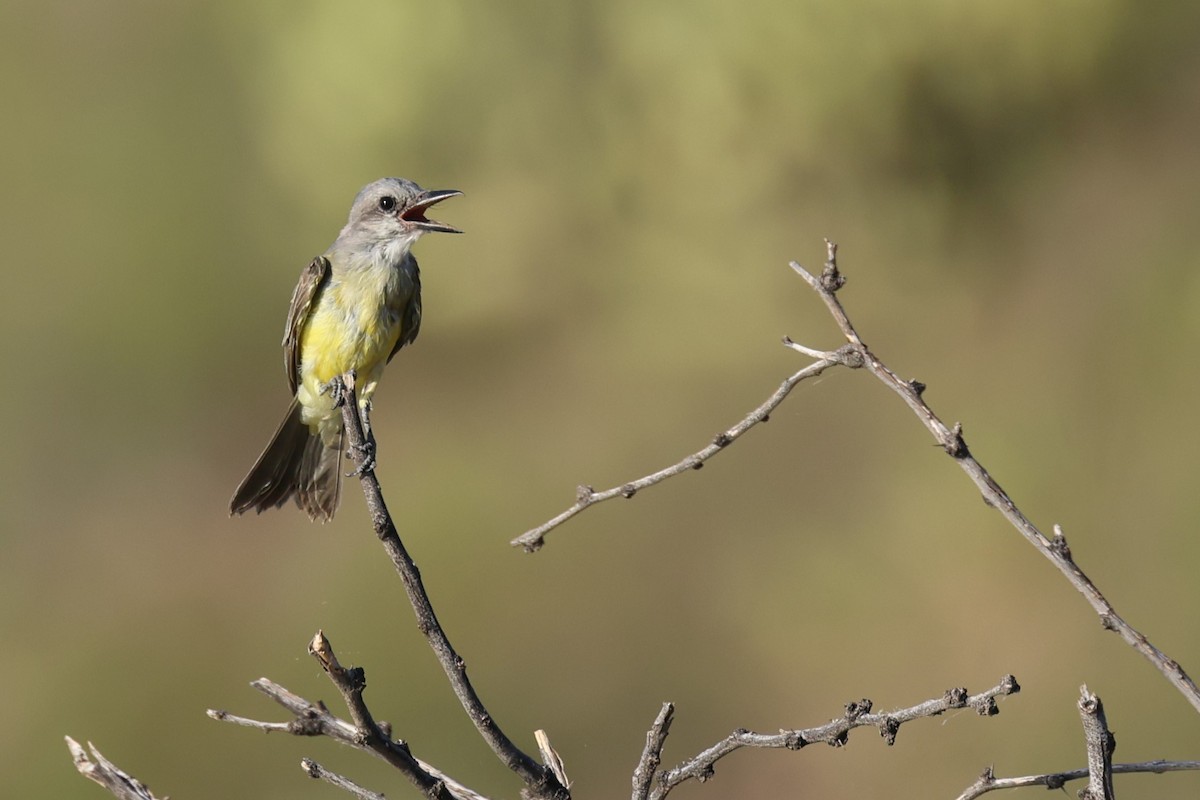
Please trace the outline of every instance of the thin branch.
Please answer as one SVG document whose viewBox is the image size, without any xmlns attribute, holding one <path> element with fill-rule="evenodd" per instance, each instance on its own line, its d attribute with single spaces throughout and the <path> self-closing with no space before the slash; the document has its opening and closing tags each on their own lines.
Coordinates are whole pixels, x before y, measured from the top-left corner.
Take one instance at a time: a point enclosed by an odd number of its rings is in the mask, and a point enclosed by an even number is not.
<svg viewBox="0 0 1200 800">
<path fill-rule="evenodd" d="M 265 733 L 279 732 L 290 733 L 297 735 L 320 735 L 323 731 L 303 731 L 297 730 L 296 721 L 280 723 L 261 721 L 235 715 L 223 710 L 215 709 L 209 709 L 205 712 L 211 719 L 228 722 L 234 724 L 259 730 Z"/>
<path fill-rule="evenodd" d="M 291 721 L 284 723 L 260 721 L 232 714 L 223 710 L 209 709 L 206 715 L 213 719 L 260 730 L 265 733 L 284 732 L 298 736 L 326 736 L 339 742 L 378 755 L 364 746 L 354 725 L 335 716 L 321 703 L 313 703 L 265 677 L 251 682 L 251 686 L 276 702 L 295 716 Z"/>
<path fill-rule="evenodd" d="M 328 770 L 318 763 L 305 757 L 301 762 L 301 767 L 311 778 L 323 780 L 349 793 L 362 800 L 386 800 L 385 795 L 368 790 L 364 788 L 347 778 L 341 775 Z"/>
<path fill-rule="evenodd" d="M 373 466 L 373 447 L 366 440 L 355 391 L 353 373 L 340 378 L 341 386 L 334 395 L 341 398 L 344 422 L 350 452 L 358 466 L 357 470 L 375 532 L 392 561 L 402 581 L 417 619 L 418 628 L 425 636 L 461 704 L 480 735 L 501 761 L 522 780 L 533 797 L 557 800 L 569 800 L 569 790 L 558 781 L 552 770 L 538 763 L 514 744 L 502 730 L 485 707 L 467 676 L 465 661 L 457 654 L 440 624 L 425 589 L 418 569 L 405 548 L 386 506 Z"/>
<path fill-rule="evenodd" d="M 893 745 L 901 724 L 918 718 L 938 716 L 952 709 L 973 708 L 980 716 L 992 716 L 1000 712 L 995 697 L 1013 694 L 1021 690 L 1015 678 L 1008 674 L 997 686 L 971 697 L 964 688 L 949 689 L 941 698 L 929 700 L 911 707 L 887 713 L 871 713 L 872 703 L 866 699 L 849 703 L 843 716 L 823 725 L 807 729 L 783 730 L 776 734 L 758 733 L 739 728 L 722 740 L 682 764 L 654 776 L 650 800 L 661 800 L 675 787 L 688 780 L 706 781 L 714 775 L 716 761 L 743 747 L 799 749 L 810 744 L 821 742 L 837 747 L 845 746 L 851 729 L 868 726 L 877 728 L 887 744 Z"/>
<path fill-rule="evenodd" d="M 975 800 L 982 795 L 996 790 L 1042 786 L 1048 789 L 1062 789 L 1067 782 L 1089 777 L 1088 767 L 1063 772 L 1008 778 L 996 778 L 991 767 L 988 767 L 975 782 L 958 796 L 955 800 Z M 1111 771 L 1115 774 L 1144 773 L 1159 774 L 1176 771 L 1200 771 L 1200 761 L 1181 761 L 1155 760 L 1155 761 L 1120 764 L 1114 764 Z"/>
<path fill-rule="evenodd" d="M 1112 778 L 1112 757 L 1116 744 L 1115 738 L 1109 730 L 1101 699 L 1089 691 L 1086 685 L 1081 687 L 1081 695 L 1078 706 L 1084 731 L 1088 757 L 1089 785 L 1078 794 L 1079 800 L 1115 800 Z"/>
<path fill-rule="evenodd" d="M 854 356 L 846 349 L 832 352 L 806 351 L 809 355 L 821 359 L 786 379 L 771 396 L 734 426 L 715 436 L 711 443 L 671 465 L 643 477 L 603 491 L 596 491 L 590 486 L 577 486 L 575 503 L 564 511 L 541 525 L 525 532 L 511 541 L 510 545 L 523 547 L 526 552 L 535 552 L 543 546 L 548 533 L 592 505 L 618 497 L 631 498 L 639 491 L 686 472 L 701 469 L 704 463 L 733 443 L 758 424 L 768 421 L 770 413 L 779 406 L 797 384 L 806 379 L 816 377 L 832 366 L 843 363 L 845 358 Z"/>
<path fill-rule="evenodd" d="M 76 767 L 80 774 L 97 783 L 121 800 L 158 800 L 143 783 L 119 768 L 103 756 L 90 741 L 86 750 L 68 735 L 65 739 L 73 758 Z"/>
<path fill-rule="evenodd" d="M 369 747 L 354 724 L 336 717 L 322 703 L 309 701 L 267 678 L 259 678 L 250 685 L 293 713 L 294 719 L 285 723 L 261 721 L 235 715 L 223 710 L 208 710 L 207 715 L 213 719 L 260 730 L 265 733 L 284 732 L 299 736 L 326 736 L 334 740 L 387 760 L 383 753 Z M 432 765 L 414 756 L 413 760 L 426 773 L 447 786 L 454 797 L 463 800 L 489 800 L 485 796 L 463 785 Z M 386 736 L 390 735 L 390 725 L 378 721 L 379 730 Z"/>
<path fill-rule="evenodd" d="M 794 261 L 790 265 L 820 296 L 852 348 L 860 355 L 864 368 L 900 396 L 944 449 L 977 486 L 988 504 L 999 511 L 1012 526 L 1047 558 L 1085 598 L 1100 617 L 1103 628 L 1117 632 L 1132 647 L 1150 661 L 1187 699 L 1196 710 L 1200 711 L 1200 690 L 1179 663 L 1151 644 L 1146 637 L 1123 620 L 1100 591 L 1073 561 L 1070 549 L 1058 525 L 1054 526 L 1054 539 L 1047 538 L 1020 510 L 988 472 L 971 454 L 963 437 L 961 424 L 947 427 L 923 400 L 925 385 L 917 381 L 904 381 L 878 359 L 863 342 L 834 293 L 845 283 L 836 263 L 837 245 L 827 240 L 827 260 L 821 276 L 814 276 Z"/>
<path fill-rule="evenodd" d="M 646 744 L 632 778 L 633 789 L 632 800 L 647 800 L 653 779 L 661 763 L 661 754 L 673 720 L 674 708 L 673 704 L 669 702 L 664 704 L 646 736 Z"/>
</svg>

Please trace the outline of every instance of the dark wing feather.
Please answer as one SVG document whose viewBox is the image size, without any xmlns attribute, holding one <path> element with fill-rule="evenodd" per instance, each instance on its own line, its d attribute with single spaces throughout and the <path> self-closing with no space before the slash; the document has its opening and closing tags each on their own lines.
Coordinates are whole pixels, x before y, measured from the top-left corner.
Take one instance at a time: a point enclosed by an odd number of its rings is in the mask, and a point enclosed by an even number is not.
<svg viewBox="0 0 1200 800">
<path fill-rule="evenodd" d="M 413 342 L 417 337 L 420 328 L 422 313 L 420 273 L 413 258 L 413 275 L 414 289 L 411 297 L 402 314 L 401 325 L 401 334 L 388 357 L 388 363 L 402 347 Z"/>
<path fill-rule="evenodd" d="M 317 297 L 328 281 L 331 267 L 327 258 L 318 255 L 302 272 L 292 298 L 287 317 L 283 342 L 285 367 L 291 391 L 295 392 L 299 384 L 301 363 L 300 342 L 301 336 Z"/>
</svg>

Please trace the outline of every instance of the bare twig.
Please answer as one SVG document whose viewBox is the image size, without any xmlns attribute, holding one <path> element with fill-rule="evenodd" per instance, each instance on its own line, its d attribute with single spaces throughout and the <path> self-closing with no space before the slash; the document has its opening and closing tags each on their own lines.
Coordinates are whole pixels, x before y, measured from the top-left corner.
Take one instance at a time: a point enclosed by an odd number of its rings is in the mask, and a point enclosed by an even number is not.
<svg viewBox="0 0 1200 800">
<path fill-rule="evenodd" d="M 562 758 L 550 742 L 548 734 L 543 729 L 539 729 L 534 732 L 536 742 L 543 761 L 553 772 L 558 781 L 565 787 L 570 788 L 571 782 L 566 773 L 565 766 Z"/>
<path fill-rule="evenodd" d="M 673 719 L 674 705 L 668 702 L 664 704 L 646 736 L 646 744 L 632 779 L 633 787 L 632 800 L 646 800 L 649 795 L 652 781 L 661 763 L 661 755 Z"/>
<path fill-rule="evenodd" d="M 355 726 L 331 714 L 323 703 L 314 703 L 290 691 L 284 687 L 264 677 L 251 682 L 251 686 L 275 701 L 294 715 L 294 719 L 285 723 L 260 721 L 232 714 L 224 710 L 209 709 L 206 715 L 213 719 L 260 730 L 265 733 L 284 732 L 299 736 L 327 736 L 345 744 L 360 747 Z"/>
<path fill-rule="evenodd" d="M 1081 694 L 1078 706 L 1084 731 L 1088 757 L 1089 786 L 1079 792 L 1079 800 L 1115 800 L 1112 778 L 1112 757 L 1116 745 L 1115 738 L 1109 730 L 1101 699 L 1084 686 L 1080 688 Z"/>
<path fill-rule="evenodd" d="M 1089 777 L 1088 767 L 1057 773 L 1005 778 L 995 778 L 993 769 L 989 766 L 975 782 L 958 796 L 955 800 L 975 800 L 982 795 L 996 790 L 1037 786 L 1043 786 L 1049 789 L 1062 789 L 1067 782 Z M 1115 774 L 1142 773 L 1154 773 L 1158 774 L 1175 771 L 1200 771 L 1200 761 L 1182 761 L 1154 760 L 1156 761 L 1121 764 L 1114 764 L 1111 771 Z"/>
<path fill-rule="evenodd" d="M 321 735 L 324 731 L 316 730 L 300 730 L 297 725 L 297 721 L 281 723 L 261 721 L 235 715 L 221 709 L 207 709 L 206 714 L 212 719 L 259 730 L 265 733 L 280 732 L 298 735 Z M 347 724 L 350 730 L 346 739 L 352 738 L 353 727 Z M 268 682 L 264 677 L 261 681 Z M 253 685 L 259 682 L 252 682 Z"/>
<path fill-rule="evenodd" d="M 323 780 L 353 795 L 361 800 L 386 800 L 384 795 L 366 789 L 345 777 L 341 775 L 328 770 L 318 763 L 305 757 L 301 762 L 301 767 L 311 778 Z"/>
<path fill-rule="evenodd" d="M 485 707 L 467 676 L 465 661 L 455 651 L 439 622 L 426 592 L 418 569 L 405 548 L 386 506 L 378 480 L 373 469 L 371 449 L 365 437 L 355 391 L 353 373 L 340 378 L 341 388 L 334 394 L 342 398 L 343 416 L 350 453 L 358 465 L 357 473 L 362 486 L 374 529 L 400 576 L 417 619 L 418 628 L 425 636 L 461 704 L 480 735 L 501 761 L 525 783 L 527 791 L 532 797 L 550 800 L 569 800 L 569 790 L 559 782 L 551 769 L 538 763 L 514 744 L 502 730 Z"/>
<path fill-rule="evenodd" d="M 107 759 L 89 742 L 86 750 L 68 735 L 65 739 L 73 758 L 76 767 L 80 774 L 99 784 L 120 800 L 158 800 L 143 783 L 119 768 Z"/>
<path fill-rule="evenodd" d="M 285 723 L 259 721 L 231 714 L 222 710 L 209 710 L 207 714 L 210 718 L 260 730 L 266 733 L 283 732 L 298 736 L 326 736 L 339 742 L 386 759 L 383 753 L 368 746 L 354 724 L 336 717 L 322 703 L 309 701 L 267 678 L 261 678 L 251 683 L 253 687 L 274 700 L 294 715 L 294 719 Z M 461 784 L 430 764 L 414 756 L 413 761 L 426 773 L 447 786 L 454 797 L 463 800 L 489 800 L 485 796 Z M 378 728 L 386 737 L 390 726 L 379 721 Z"/>
<path fill-rule="evenodd" d="M 577 486 L 576 502 L 564 511 L 541 525 L 526 532 L 511 541 L 510 545 L 523 547 L 526 552 L 534 552 L 541 548 L 548 533 L 592 505 L 617 497 L 632 498 L 638 491 L 689 471 L 701 469 L 704 463 L 734 442 L 759 423 L 768 421 L 769 415 L 788 395 L 797 384 L 806 379 L 816 377 L 830 367 L 839 364 L 851 365 L 844 360 L 855 356 L 847 349 L 831 352 L 808 351 L 810 355 L 820 360 L 787 378 L 771 396 L 734 426 L 716 435 L 710 444 L 673 464 L 643 477 L 603 491 L 596 491 L 590 486 Z"/>
<path fill-rule="evenodd" d="M 861 356 L 863 367 L 901 397 L 943 448 L 978 487 L 987 503 L 998 510 L 1013 527 L 1042 553 L 1086 599 L 1100 617 L 1103 628 L 1119 633 L 1124 640 L 1152 663 L 1183 694 L 1196 710 L 1200 711 L 1200 689 L 1176 661 L 1151 644 L 1146 637 L 1123 620 L 1099 590 L 1075 563 L 1061 530 L 1056 524 L 1053 539 L 1047 538 L 1019 509 L 987 471 L 971 454 L 963 437 L 961 424 L 947 427 L 923 400 L 924 385 L 917 381 L 904 381 L 878 359 L 863 342 L 834 292 L 845 282 L 837 268 L 837 245 L 827 240 L 827 260 L 821 276 L 815 276 L 793 261 L 791 266 L 820 296 L 852 348 Z"/>
<path fill-rule="evenodd" d="M 837 747 L 845 746 L 851 729 L 868 726 L 877 728 L 888 745 L 893 744 L 900 725 L 913 719 L 937 716 L 953 709 L 972 708 L 981 716 L 991 716 L 1000 712 L 994 698 L 1017 693 L 1020 688 L 1015 678 L 1008 674 L 996 686 L 982 693 L 971 696 L 962 688 L 948 690 L 941 698 L 929 700 L 911 707 L 887 713 L 871 713 L 872 703 L 866 699 L 848 703 L 844 715 L 823 725 L 807 729 L 783 730 L 776 734 L 758 733 L 740 729 L 680 765 L 653 776 L 650 800 L 662 800 L 673 788 L 688 780 L 706 781 L 714 775 L 715 763 L 725 756 L 743 747 L 799 749 L 807 745 L 822 742 Z M 653 727 L 648 737 L 648 750 L 650 736 L 656 735 Z M 660 734 L 664 739 L 666 734 L 664 729 Z"/>
</svg>

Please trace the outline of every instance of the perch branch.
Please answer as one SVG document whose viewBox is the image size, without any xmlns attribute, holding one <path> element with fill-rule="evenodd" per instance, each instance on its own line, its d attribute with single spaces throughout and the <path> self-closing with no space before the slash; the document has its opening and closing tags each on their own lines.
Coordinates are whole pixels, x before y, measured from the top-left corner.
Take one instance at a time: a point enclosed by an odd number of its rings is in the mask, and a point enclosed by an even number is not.
<svg viewBox="0 0 1200 800">
<path fill-rule="evenodd" d="M 868 726 L 877 728 L 887 744 L 892 746 L 901 724 L 918 718 L 938 716 L 952 709 L 973 708 L 980 716 L 991 716 L 1000 713 L 995 698 L 1016 693 L 1020 688 L 1015 678 L 1008 674 L 995 687 L 973 696 L 960 688 L 948 690 L 941 698 L 928 700 L 912 707 L 887 713 L 871 713 L 872 703 L 868 699 L 847 703 L 844 715 L 825 724 L 808 729 L 782 730 L 776 734 L 757 733 L 743 729 L 736 730 L 724 739 L 674 768 L 655 774 L 649 800 L 662 800 L 673 788 L 688 780 L 706 781 L 714 775 L 716 761 L 743 747 L 799 749 L 810 744 L 821 742 L 837 747 L 845 746 L 851 729 Z M 651 736 L 666 736 L 665 729 L 657 732 L 653 726 L 648 736 L 648 750 Z M 665 706 L 658 719 L 669 715 Z M 656 745 L 661 751 L 661 741 L 656 741 Z"/>
<path fill-rule="evenodd" d="M 461 704 L 480 735 L 500 760 L 522 780 L 533 797 L 560 800 L 570 798 L 569 790 L 559 782 L 551 769 L 538 763 L 514 744 L 502 730 L 485 707 L 467 676 L 465 661 L 455 651 L 438 620 L 423 584 L 419 570 L 406 550 L 384 501 L 380 485 L 373 468 L 373 452 L 365 437 L 354 385 L 354 374 L 350 373 L 337 380 L 341 385 L 335 388 L 335 397 L 340 398 L 349 451 L 359 467 L 355 471 L 360 480 L 374 529 L 399 574 L 417 619 L 418 627 L 427 640 Z"/>
</svg>

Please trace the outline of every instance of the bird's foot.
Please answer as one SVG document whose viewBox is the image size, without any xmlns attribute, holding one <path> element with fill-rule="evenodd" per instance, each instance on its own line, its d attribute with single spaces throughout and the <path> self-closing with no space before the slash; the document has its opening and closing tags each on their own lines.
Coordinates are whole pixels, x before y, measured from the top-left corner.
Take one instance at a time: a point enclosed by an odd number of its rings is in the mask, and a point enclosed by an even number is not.
<svg viewBox="0 0 1200 800">
<path fill-rule="evenodd" d="M 318 392 L 322 395 L 329 394 L 333 403 L 334 408 L 341 408 L 344 404 L 347 397 L 354 388 L 356 379 L 356 372 L 352 370 L 342 375 L 334 376 L 328 383 L 318 385 Z"/>
<path fill-rule="evenodd" d="M 376 465 L 376 442 L 373 434 L 368 433 L 365 441 L 360 446 L 350 445 L 347 451 L 347 456 L 356 463 L 355 468 L 345 476 L 349 478 L 358 477 L 367 472 L 373 472 Z"/>
</svg>

